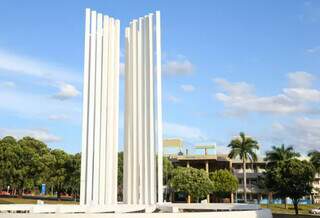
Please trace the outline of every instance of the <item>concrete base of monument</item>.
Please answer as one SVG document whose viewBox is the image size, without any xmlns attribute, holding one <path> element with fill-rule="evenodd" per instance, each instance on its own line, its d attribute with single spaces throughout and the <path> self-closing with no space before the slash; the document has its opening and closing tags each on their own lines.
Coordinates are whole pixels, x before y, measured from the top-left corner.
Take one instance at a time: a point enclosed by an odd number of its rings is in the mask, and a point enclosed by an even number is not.
<svg viewBox="0 0 320 218">
<path fill-rule="evenodd" d="M 229 218 L 233 217 L 242 218 L 272 218 L 271 210 L 265 209 L 261 209 L 259 205 L 251 204 L 225 204 L 221 203 L 199 204 L 194 203 L 190 204 L 181 203 L 162 203 L 164 204 L 148 205 L 130 205 L 122 204 L 102 206 L 65 205 L 0 205 L 0 218 L 22 217 L 39 218 L 53 217 L 62 218 L 74 217 L 77 218 L 123 218 L 158 218 L 162 217 L 167 218 L 216 218 L 220 217 Z"/>
</svg>

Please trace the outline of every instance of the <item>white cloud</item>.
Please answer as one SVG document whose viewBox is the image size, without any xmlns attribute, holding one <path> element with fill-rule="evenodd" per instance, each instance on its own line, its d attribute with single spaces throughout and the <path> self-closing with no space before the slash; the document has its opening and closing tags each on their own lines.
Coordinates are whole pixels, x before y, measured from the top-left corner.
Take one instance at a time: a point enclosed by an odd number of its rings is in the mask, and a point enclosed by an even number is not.
<svg viewBox="0 0 320 218">
<path fill-rule="evenodd" d="M 318 46 L 316 47 L 310 48 L 306 50 L 308 53 L 315 53 L 320 52 L 320 46 Z"/>
<path fill-rule="evenodd" d="M 10 81 L 3 81 L 5 82 L 0 82 L 0 88 L 15 88 L 16 86 L 16 84 L 14 82 Z"/>
<path fill-rule="evenodd" d="M 207 139 L 207 137 L 199 128 L 182 124 L 166 122 L 163 123 L 164 134 L 166 137 L 173 138 L 180 138 L 183 140 L 191 141 L 195 142 L 202 141 Z"/>
<path fill-rule="evenodd" d="M 60 83 L 59 86 L 59 93 L 58 93 L 55 95 L 53 97 L 60 100 L 66 100 L 71 98 L 74 97 L 78 96 L 80 93 L 73 85 L 65 83 Z"/>
<path fill-rule="evenodd" d="M 171 95 L 168 96 L 168 101 L 172 102 L 173 103 L 178 103 L 182 100 L 181 99 L 175 96 Z"/>
<path fill-rule="evenodd" d="M 172 75 L 185 75 L 192 74 L 194 70 L 194 66 L 189 60 L 185 59 L 183 60 L 174 60 L 168 61 L 165 65 L 164 63 L 163 69 L 165 73 Z"/>
<path fill-rule="evenodd" d="M 269 113 L 276 114 L 301 113 L 320 113 L 320 110 L 314 107 L 311 103 L 319 102 L 320 98 L 320 90 L 308 88 L 312 86 L 312 82 L 314 79 L 313 75 L 303 72 L 296 72 L 288 75 L 291 86 L 297 88 L 286 88 L 279 94 L 271 96 L 258 96 L 255 94 L 253 86 L 244 82 L 233 83 L 223 79 L 214 79 L 214 81 L 223 91 L 215 94 L 215 98 L 224 103 L 226 110 L 226 114 L 233 115 L 242 115 L 249 112 Z"/>
<path fill-rule="evenodd" d="M 180 86 L 183 91 L 188 92 L 192 92 L 196 89 L 195 88 L 193 85 L 189 84 L 183 84 Z"/>
<path fill-rule="evenodd" d="M 286 123 L 279 122 L 275 122 L 272 127 L 272 130 L 270 136 L 274 142 L 280 143 L 284 143 L 292 145 L 300 151 L 305 153 L 311 150 L 320 148 L 320 119 L 312 119 L 305 117 L 299 117 L 301 118 L 296 118 L 291 122 L 284 122 Z"/>
<path fill-rule="evenodd" d="M 289 86 L 295 88 L 308 88 L 312 87 L 313 82 L 315 81 L 315 77 L 311 74 L 303 71 L 297 71 L 295 72 L 289 73 L 288 76 L 289 82 Z"/>
<path fill-rule="evenodd" d="M 303 11 L 298 17 L 300 20 L 301 21 L 307 23 L 317 23 L 320 19 L 320 7 L 312 2 L 308 2 L 304 4 Z"/>
<path fill-rule="evenodd" d="M 314 89 L 296 88 L 286 88 L 288 89 L 283 89 L 283 91 L 287 96 L 300 101 L 307 101 L 320 102 L 320 90 Z"/>
<path fill-rule="evenodd" d="M 20 139 L 21 138 L 25 136 L 29 136 L 45 142 L 47 143 L 54 142 L 58 142 L 62 140 L 61 138 L 57 136 L 50 133 L 49 132 L 48 130 L 44 129 L 16 129 L 0 128 L 0 133 L 1 137 L 8 136 L 13 136 Z"/>
<path fill-rule="evenodd" d="M 29 93 L 13 90 L 2 90 L 0 93 L 0 110 L 4 113 L 11 113 L 17 116 L 21 116 L 26 118 L 37 119 L 48 119 L 48 117 L 54 114 L 63 114 L 71 119 L 69 120 L 78 123 L 81 119 L 81 102 L 69 101 L 58 101 L 46 95 L 40 94 L 35 94 Z"/>
<path fill-rule="evenodd" d="M 212 80 L 215 82 L 213 83 L 215 83 L 221 87 L 228 93 L 233 96 L 244 97 L 248 97 L 252 96 L 252 93 L 254 90 L 253 86 L 245 82 L 241 82 L 231 83 L 228 81 L 224 79 L 220 78 L 216 78 Z"/>
<path fill-rule="evenodd" d="M 15 73 L 20 75 L 29 76 L 35 77 L 52 81 L 61 81 L 70 82 L 81 83 L 82 77 L 71 71 L 62 67 L 58 66 L 54 64 L 43 61 L 38 60 L 31 57 L 24 56 L 19 54 L 14 54 L 0 49 L 0 73 Z"/>
<path fill-rule="evenodd" d="M 56 120 L 61 121 L 59 120 L 64 120 L 68 119 L 68 116 L 67 116 L 63 114 L 58 114 L 60 115 L 56 114 L 52 114 L 54 115 L 49 115 L 48 118 L 50 120 Z"/>
</svg>

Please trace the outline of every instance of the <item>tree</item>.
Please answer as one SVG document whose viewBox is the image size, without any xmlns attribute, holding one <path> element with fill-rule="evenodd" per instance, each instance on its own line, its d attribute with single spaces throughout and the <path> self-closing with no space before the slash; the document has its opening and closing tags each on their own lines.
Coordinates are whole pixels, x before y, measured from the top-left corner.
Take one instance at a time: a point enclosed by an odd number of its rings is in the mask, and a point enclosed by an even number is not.
<svg viewBox="0 0 320 218">
<path fill-rule="evenodd" d="M 118 186 L 122 186 L 123 184 L 123 152 L 119 152 L 118 155 Z"/>
<path fill-rule="evenodd" d="M 246 189 L 246 163 L 249 159 L 251 162 L 257 160 L 257 156 L 255 152 L 259 149 L 258 142 L 252 138 L 247 136 L 242 132 L 240 132 L 240 137 L 233 139 L 228 146 L 231 150 L 228 156 L 228 157 L 233 159 L 238 157 L 242 160 L 243 164 L 243 182 L 244 197 L 244 201 L 247 202 Z"/>
<path fill-rule="evenodd" d="M 81 154 L 79 153 L 77 153 L 73 155 L 68 155 L 68 158 L 65 163 L 65 188 L 68 192 L 70 194 L 74 195 L 74 196 L 76 200 L 76 196 L 80 193 L 80 181 L 81 161 Z"/>
<path fill-rule="evenodd" d="M 310 157 L 310 161 L 318 173 L 320 173 L 320 151 L 316 151 L 316 150 L 311 152 L 307 155 Z"/>
<path fill-rule="evenodd" d="M 67 153 L 66 154 L 63 150 L 57 149 L 55 149 L 51 151 L 52 158 L 49 164 L 50 172 L 51 172 L 49 177 L 50 179 L 48 182 L 49 186 L 53 187 L 57 192 L 57 197 L 60 201 L 61 193 L 66 190 L 66 185 L 65 187 L 66 181 L 66 161 L 67 163 L 69 157 Z"/>
<path fill-rule="evenodd" d="M 269 162 L 267 166 L 268 167 L 272 167 L 274 166 L 281 161 L 285 161 L 294 158 L 299 157 L 300 155 L 299 153 L 295 152 L 292 146 L 285 147 L 284 143 L 283 145 L 276 147 L 277 146 L 273 146 L 271 151 L 267 151 L 265 160 Z M 279 196 L 282 197 L 285 203 L 285 208 L 287 208 L 287 205 L 286 196 Z"/>
<path fill-rule="evenodd" d="M 50 150 L 46 144 L 31 137 L 25 137 L 17 141 L 14 137 L 8 136 L 0 140 L 0 189 L 6 189 L 9 185 L 14 194 L 24 195 L 22 194 L 26 191 L 33 191 L 35 187 L 39 187 L 42 183 L 46 183 L 48 187 L 51 187 L 58 191 L 58 199 L 62 191 L 65 191 L 72 194 L 76 194 L 79 193 L 80 187 L 80 162 L 81 156 L 80 154 L 70 155 L 61 150 Z"/>
<path fill-rule="evenodd" d="M 271 168 L 267 168 L 266 173 L 266 177 L 267 182 L 266 183 L 269 189 L 281 196 L 290 197 L 292 200 L 294 205 L 295 213 L 298 214 L 298 205 L 299 201 L 302 197 L 306 195 L 310 195 L 312 190 L 312 183 L 314 178 L 315 170 L 311 163 L 305 161 L 301 161 L 297 159 L 288 159 L 290 160 L 282 161 L 278 162 L 275 166 Z"/>
<path fill-rule="evenodd" d="M 170 179 L 171 179 L 173 173 L 174 167 L 170 160 L 166 157 L 163 157 L 163 184 L 166 185 L 168 184 Z"/>
<path fill-rule="evenodd" d="M 164 195 L 164 199 L 167 201 L 172 201 L 173 199 L 173 191 L 169 189 L 171 189 L 169 184 L 173 174 L 174 167 L 170 160 L 166 157 L 163 157 L 163 185 L 165 185 L 166 186 Z"/>
<path fill-rule="evenodd" d="M 20 163 L 20 159 L 22 151 L 22 149 L 14 138 L 10 136 L 7 136 L 0 140 L 0 188 L 5 188 L 6 190 L 9 185 L 12 189 L 16 190 L 21 186 L 20 181 L 21 174 Z"/>
<path fill-rule="evenodd" d="M 238 179 L 228 170 L 219 170 L 214 172 L 209 175 L 210 178 L 213 183 L 213 191 L 214 195 L 221 199 L 228 197 L 230 197 L 231 193 L 233 193 L 237 191 L 238 187 Z"/>
<path fill-rule="evenodd" d="M 123 152 L 119 152 L 118 155 L 118 180 L 117 178 L 118 186 L 118 198 L 121 202 L 123 199 L 123 156 L 124 156 Z"/>
<path fill-rule="evenodd" d="M 200 199 L 204 198 L 211 192 L 212 188 L 212 183 L 206 171 L 201 169 L 197 169 L 190 167 L 189 168 L 183 167 L 179 167 L 175 169 L 174 168 L 172 179 L 170 180 L 171 186 L 175 191 L 180 192 L 184 192 L 194 198 L 198 203 Z"/>
<path fill-rule="evenodd" d="M 285 147 L 284 143 L 283 145 L 276 147 L 277 146 L 273 146 L 271 151 L 266 152 L 266 156 L 265 160 L 270 162 L 273 163 L 277 162 L 282 161 L 288 160 L 297 157 L 301 156 L 300 155 L 299 153 L 295 152 L 292 146 Z"/>
<path fill-rule="evenodd" d="M 45 163 L 44 157 L 49 154 L 50 151 L 45 143 L 30 137 L 24 137 L 17 142 L 21 148 L 21 152 L 19 158 L 19 164 L 20 176 L 18 180 L 19 182 L 19 193 L 22 195 L 25 190 L 32 190 L 36 186 L 40 186 L 45 179 L 45 175 L 47 174 L 46 161 Z"/>
</svg>

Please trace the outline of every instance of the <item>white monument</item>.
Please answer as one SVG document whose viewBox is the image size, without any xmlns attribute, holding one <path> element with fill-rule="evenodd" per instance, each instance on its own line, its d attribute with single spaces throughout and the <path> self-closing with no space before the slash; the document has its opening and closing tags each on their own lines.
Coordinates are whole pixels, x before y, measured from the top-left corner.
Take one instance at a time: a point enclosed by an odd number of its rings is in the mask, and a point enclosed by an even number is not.
<svg viewBox="0 0 320 218">
<path fill-rule="evenodd" d="M 271 211 L 267 209 L 262 209 L 256 204 L 183 204 L 163 203 L 162 166 L 162 115 L 161 92 L 161 64 L 160 13 L 150 14 L 137 20 L 133 20 L 125 31 L 126 47 L 125 79 L 124 172 L 124 204 L 118 204 L 117 199 L 118 143 L 119 92 L 119 61 L 120 21 L 86 8 L 85 31 L 84 80 L 83 91 L 83 121 L 82 144 L 80 205 L 40 205 L 22 204 L 18 205 L 4 204 L 0 205 L 0 218 L 21 217 L 41 218 L 54 216 L 59 218 L 72 217 L 77 218 L 114 217 L 133 218 L 139 217 L 152 218 L 166 217 L 189 218 L 197 217 L 206 218 L 231 217 L 247 217 L 268 218 L 272 217 Z M 157 209 L 162 213 L 152 213 Z M 185 210 L 198 211 L 184 213 Z"/>
<path fill-rule="evenodd" d="M 161 60 L 160 27 L 160 12 L 131 21 L 130 27 L 126 28 L 125 99 L 124 174 L 124 202 L 128 204 L 145 204 L 150 205 L 162 201 L 162 121 L 161 98 Z M 115 204 L 117 200 L 117 168 L 119 95 L 119 61 L 120 21 L 115 19 L 86 9 L 84 77 L 83 107 L 82 159 L 81 172 L 81 205 L 102 205 Z M 156 158 L 156 153 L 158 153 L 158 164 Z"/>
<path fill-rule="evenodd" d="M 82 136 L 81 182 L 80 199 L 81 205 L 96 205 L 117 204 L 117 172 L 118 168 L 117 164 L 118 146 L 118 124 L 119 102 L 119 65 L 120 31 L 120 21 L 111 17 L 86 9 L 85 30 L 84 80 L 83 91 L 83 113 Z"/>
<path fill-rule="evenodd" d="M 124 202 L 128 204 L 144 204 L 149 205 L 163 201 L 162 168 L 162 115 L 161 92 L 161 60 L 160 13 L 158 10 L 155 14 L 151 14 L 132 21 L 125 31 L 126 47 L 125 80 L 125 131 L 124 162 Z M 158 164 L 156 158 L 156 153 L 158 156 Z"/>
</svg>

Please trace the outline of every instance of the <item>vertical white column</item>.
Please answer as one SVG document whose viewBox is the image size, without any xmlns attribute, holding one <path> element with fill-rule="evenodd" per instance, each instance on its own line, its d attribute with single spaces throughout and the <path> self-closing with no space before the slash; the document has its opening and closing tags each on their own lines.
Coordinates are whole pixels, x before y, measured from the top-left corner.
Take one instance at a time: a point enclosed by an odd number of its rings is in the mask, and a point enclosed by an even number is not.
<svg viewBox="0 0 320 218">
<path fill-rule="evenodd" d="M 131 106 L 130 101 L 131 97 L 130 92 L 131 94 L 130 85 L 130 29 L 126 27 L 125 32 L 125 37 L 126 41 L 125 57 L 126 61 L 125 66 L 125 131 L 124 136 L 125 134 L 124 143 L 125 141 L 124 152 L 124 157 L 123 188 L 123 192 L 124 202 L 129 204 L 131 201 L 131 172 L 132 172 L 129 168 L 131 165 L 131 128 L 130 130 L 131 124 Z"/>
<path fill-rule="evenodd" d="M 143 54 L 143 79 L 142 77 L 143 85 L 143 95 L 142 93 L 143 99 L 143 127 L 144 131 L 143 134 L 144 142 L 143 147 L 144 161 L 144 165 L 142 166 L 144 169 L 144 200 L 145 198 L 144 204 L 149 204 L 149 186 L 150 188 L 149 179 L 149 172 L 148 168 L 149 162 L 149 150 L 147 144 L 148 146 L 148 128 L 147 107 L 148 102 L 147 99 L 148 98 L 147 91 L 147 33 L 146 28 L 147 30 L 147 24 L 146 17 L 144 17 L 143 22 L 142 31 L 143 29 L 143 46 L 142 50 Z"/>
<path fill-rule="evenodd" d="M 163 202 L 163 138 L 162 133 L 163 135 L 162 126 L 162 82 L 161 75 L 162 77 L 161 64 L 161 27 L 160 12 L 156 10 L 156 73 L 157 89 L 156 93 L 157 97 L 157 128 L 157 133 L 156 140 L 157 138 L 158 156 L 158 176 L 157 174 L 158 180 L 158 202 L 161 203 Z"/>
<path fill-rule="evenodd" d="M 153 63 L 153 15 L 149 13 L 148 19 L 147 17 L 148 23 L 147 30 L 148 34 L 147 41 L 148 45 L 148 49 L 147 53 L 148 57 L 148 69 L 147 73 L 149 78 L 148 83 L 149 100 L 148 104 L 149 110 L 148 118 L 149 126 L 149 151 L 149 163 L 150 167 L 149 172 L 150 178 L 149 176 L 150 182 L 150 190 L 149 194 L 150 196 L 150 204 L 151 204 L 155 203 L 155 153 L 154 126 L 154 77 L 153 72 L 154 68 Z"/>
<path fill-rule="evenodd" d="M 98 13 L 97 20 L 97 32 L 96 37 L 97 35 L 96 50 L 96 70 L 95 75 L 96 73 L 95 92 L 95 123 L 94 130 L 95 128 L 94 135 L 94 166 L 93 171 L 94 169 L 93 178 L 93 203 L 95 204 L 99 204 L 99 191 L 100 183 L 99 185 L 100 168 L 99 170 L 100 164 L 100 147 L 101 131 L 101 77 L 101 73 L 102 43 L 102 14 Z"/>
<path fill-rule="evenodd" d="M 102 88 L 101 99 L 101 139 L 100 162 L 100 189 L 99 202 L 100 204 L 104 204 L 107 202 L 105 201 L 106 195 L 106 164 L 107 130 L 107 82 L 108 84 L 107 75 L 108 71 L 107 66 L 109 65 L 108 60 L 108 48 L 109 20 L 108 16 L 104 16 L 103 19 L 103 37 L 102 48 L 103 46 L 102 55 L 102 85 L 101 90 Z"/>
<path fill-rule="evenodd" d="M 85 21 L 85 31 L 84 58 L 84 67 L 83 90 L 83 104 L 82 127 L 83 125 L 82 132 L 82 142 L 81 165 L 81 170 L 80 191 L 80 204 L 82 205 L 86 204 L 86 188 L 87 166 L 87 154 L 88 132 L 88 122 L 89 88 L 89 67 L 90 49 L 89 45 L 90 41 L 90 9 L 86 8 Z"/>
<path fill-rule="evenodd" d="M 132 183 L 133 187 L 132 193 L 133 197 L 133 204 L 137 204 L 138 202 L 138 169 L 138 160 L 137 156 L 138 156 L 137 134 L 137 60 L 137 33 L 136 35 L 137 27 L 137 22 L 138 21 L 134 20 L 131 25 L 131 56 L 132 64 L 131 62 L 132 72 L 132 108 L 133 106 L 132 113 L 132 140 L 133 144 L 132 148 L 133 162 L 132 168 L 133 174 L 133 179 Z"/>
<path fill-rule="evenodd" d="M 94 145 L 94 128 L 95 106 L 95 68 L 96 46 L 96 12 L 92 10 L 91 15 L 91 31 L 90 52 L 90 66 L 89 93 L 89 109 L 88 132 L 88 156 L 87 161 L 88 159 L 87 165 L 88 163 L 87 182 L 87 195 L 88 203 L 92 204 L 91 203 L 92 199 L 93 177 L 93 155 L 94 149 L 93 151 Z"/>
<path fill-rule="evenodd" d="M 151 128 L 150 123 L 150 91 L 149 93 L 150 87 L 150 74 L 149 69 L 150 69 L 149 44 L 149 33 L 148 29 L 149 27 L 149 23 L 148 16 L 146 16 L 145 19 L 145 104 L 146 112 L 145 110 L 146 128 L 146 141 L 144 146 L 145 148 L 145 153 L 146 163 L 145 167 L 146 171 L 146 193 L 147 195 L 146 204 L 150 204 L 150 200 L 151 198 L 150 193 L 151 189 L 150 176 L 150 168 L 151 170 L 150 161 L 150 144 L 151 140 L 150 129 Z"/>
<path fill-rule="evenodd" d="M 108 146 L 107 147 L 107 178 L 112 178 L 113 172 L 112 173 L 113 168 L 112 157 L 113 159 L 113 154 L 114 138 L 113 140 L 114 135 L 113 133 L 114 129 L 111 129 L 112 127 L 114 116 L 113 112 L 114 108 L 113 103 L 114 88 L 113 63 L 114 53 L 113 55 L 114 45 L 114 33 L 113 35 L 114 27 L 114 19 L 110 17 L 109 22 L 109 28 L 110 33 L 109 38 L 108 64 L 109 62 L 108 69 L 108 96 L 107 103 L 108 101 L 107 114 L 107 124 L 108 128 L 107 141 Z M 107 195 L 106 198 L 106 203 L 109 204 L 111 203 L 112 191 L 112 181 L 109 179 L 107 179 L 106 190 Z"/>
<path fill-rule="evenodd" d="M 114 140 L 113 147 L 114 145 L 113 158 L 113 164 L 114 162 L 113 171 L 113 193 L 112 202 L 113 204 L 117 202 L 117 190 L 118 184 L 117 180 L 118 164 L 118 128 L 119 106 L 119 77 L 120 65 L 119 61 L 120 53 L 120 22 L 119 20 L 115 20 L 115 33 L 114 31 L 115 39 L 115 45 L 114 64 L 115 68 L 114 69 L 114 78 L 115 76 L 114 83 L 115 84 L 114 89 L 115 93 L 114 98 L 114 125 L 113 123 L 114 131 Z"/>
<path fill-rule="evenodd" d="M 125 202 L 131 204 L 154 204 L 157 200 L 162 203 L 162 127 L 161 94 L 161 65 L 160 22 L 160 14 L 157 14 L 156 23 L 156 33 L 155 38 L 153 32 L 154 32 L 153 13 L 147 16 L 132 21 L 126 31 L 126 84 L 125 127 L 126 131 L 125 135 L 124 188 L 124 194 Z M 158 173 L 156 170 L 156 146 L 157 144 L 159 156 L 158 161 L 159 168 Z M 156 39 L 156 69 L 154 69 L 154 38 Z M 158 199 L 156 196 L 157 188 L 158 183 Z"/>
<path fill-rule="evenodd" d="M 87 9 L 86 14 L 84 78 L 83 99 L 83 118 L 82 141 L 81 191 L 81 204 L 97 205 L 112 204 L 117 203 L 117 184 L 118 132 L 119 98 L 119 64 L 120 22 L 111 18 Z"/>
<path fill-rule="evenodd" d="M 138 151 L 137 149 L 138 157 L 138 169 L 139 193 L 138 198 L 139 196 L 139 204 L 142 204 L 144 198 L 142 192 L 143 187 L 142 180 L 143 167 L 142 166 L 142 149 L 143 145 L 142 138 L 142 79 L 141 81 L 142 75 L 142 55 L 141 44 L 142 22 L 142 18 L 139 18 L 137 34 L 137 137 L 138 135 L 137 139 Z"/>
</svg>

